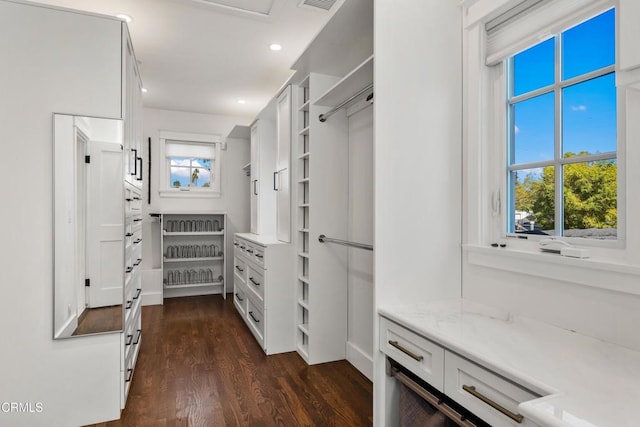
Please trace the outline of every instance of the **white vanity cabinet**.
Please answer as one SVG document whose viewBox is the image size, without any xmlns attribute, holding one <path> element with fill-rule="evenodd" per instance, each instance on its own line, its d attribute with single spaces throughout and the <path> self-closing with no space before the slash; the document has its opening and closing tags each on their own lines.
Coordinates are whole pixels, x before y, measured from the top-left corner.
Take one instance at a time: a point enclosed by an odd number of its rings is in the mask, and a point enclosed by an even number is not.
<svg viewBox="0 0 640 427">
<path fill-rule="evenodd" d="M 518 407 L 520 403 L 539 398 L 541 395 L 501 376 L 459 355 L 442 345 L 426 338 L 415 332 L 384 317 L 380 317 L 379 348 L 387 356 L 476 416 L 493 426 L 517 426 L 534 427 L 538 425 L 518 412 Z M 442 396 L 434 396 L 435 402 L 442 401 Z"/>
<path fill-rule="evenodd" d="M 290 266 L 294 256 L 294 249 L 292 245 L 277 241 L 274 237 L 267 237 L 244 233 L 234 235 L 234 305 L 258 342 L 267 355 L 295 350 L 295 311 L 293 270 Z"/>
<path fill-rule="evenodd" d="M 250 232 L 262 235 L 275 235 L 276 231 L 275 223 L 276 219 L 276 174 L 274 173 L 276 160 L 276 139 L 275 121 L 268 118 L 260 118 L 251 125 L 250 141 L 251 153 L 250 208 Z"/>
</svg>

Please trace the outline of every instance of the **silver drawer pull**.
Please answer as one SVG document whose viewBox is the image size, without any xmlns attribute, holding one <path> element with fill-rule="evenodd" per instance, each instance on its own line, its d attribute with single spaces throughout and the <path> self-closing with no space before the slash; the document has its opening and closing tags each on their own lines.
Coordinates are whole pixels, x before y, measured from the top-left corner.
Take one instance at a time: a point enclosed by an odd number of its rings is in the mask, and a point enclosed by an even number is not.
<svg viewBox="0 0 640 427">
<path fill-rule="evenodd" d="M 518 423 L 522 423 L 524 417 L 520 414 L 514 413 L 495 402 L 478 392 L 474 386 L 462 385 L 463 390 L 469 393 L 480 400 Z"/>
<path fill-rule="evenodd" d="M 392 346 L 404 353 L 410 357 L 417 361 L 421 361 L 425 358 L 424 357 L 420 355 L 418 355 L 407 349 L 402 346 L 396 341 L 389 340 L 388 343 Z"/>
</svg>

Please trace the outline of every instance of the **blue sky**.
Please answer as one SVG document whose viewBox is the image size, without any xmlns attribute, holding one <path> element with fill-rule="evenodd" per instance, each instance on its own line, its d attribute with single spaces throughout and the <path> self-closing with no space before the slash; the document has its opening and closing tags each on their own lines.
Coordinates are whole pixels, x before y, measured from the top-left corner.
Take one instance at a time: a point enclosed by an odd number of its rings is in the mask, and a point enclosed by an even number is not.
<svg viewBox="0 0 640 427">
<path fill-rule="evenodd" d="M 563 153 L 586 151 L 593 154 L 616 151 L 616 98 L 614 73 L 564 88 L 563 93 L 562 118 Z M 613 9 L 562 33 L 562 79 L 569 79 L 615 63 L 615 13 Z M 554 96 L 552 92 L 515 104 L 515 163 L 525 163 L 552 160 L 554 151 Z M 515 56 L 514 61 L 514 80 L 513 95 L 518 96 L 554 83 L 554 64 L 555 46 L 554 39 L 549 39 Z"/>
</svg>

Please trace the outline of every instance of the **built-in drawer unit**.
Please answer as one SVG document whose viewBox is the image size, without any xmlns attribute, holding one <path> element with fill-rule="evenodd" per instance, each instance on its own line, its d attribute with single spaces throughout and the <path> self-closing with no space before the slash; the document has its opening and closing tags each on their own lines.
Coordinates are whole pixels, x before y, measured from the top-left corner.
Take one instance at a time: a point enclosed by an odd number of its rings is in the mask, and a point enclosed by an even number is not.
<svg viewBox="0 0 640 427">
<path fill-rule="evenodd" d="M 244 319 L 246 315 L 247 298 L 247 294 L 244 285 L 235 277 L 234 284 L 234 304 L 237 310 Z"/>
<path fill-rule="evenodd" d="M 260 301 L 264 306 L 264 276 L 267 271 L 260 269 L 250 266 L 249 264 L 247 274 L 247 287 L 258 301 Z"/>
<path fill-rule="evenodd" d="M 234 304 L 237 310 L 267 355 L 295 350 L 295 345 L 294 250 L 292 245 L 276 241 L 275 238 L 267 238 L 262 236 L 237 233 L 234 237 Z"/>
<path fill-rule="evenodd" d="M 250 297 L 247 301 L 247 318 L 249 327 L 253 333 L 258 342 L 264 347 L 264 330 L 265 324 L 263 311 L 260 304 L 253 301 Z"/>
<path fill-rule="evenodd" d="M 379 340 L 380 350 L 390 358 L 404 370 L 408 370 L 463 408 L 462 412 L 467 411 L 495 427 L 514 426 L 538 427 L 518 412 L 518 405 L 523 402 L 539 398 L 540 395 L 476 363 L 469 360 L 446 348 L 446 345 L 431 340 L 381 315 Z M 436 399 L 436 407 L 441 404 Z"/>
<path fill-rule="evenodd" d="M 391 321 L 381 316 L 380 327 L 380 347 L 381 351 L 401 364 L 428 383 L 440 391 L 444 391 L 444 375 L 445 351 L 442 347 Z"/>
<path fill-rule="evenodd" d="M 495 373 L 451 352 L 447 351 L 445 355 L 445 394 L 486 421 L 495 426 L 537 426 L 518 412 L 518 405 L 523 402 L 535 399 L 541 396 L 496 374 Z"/>
</svg>

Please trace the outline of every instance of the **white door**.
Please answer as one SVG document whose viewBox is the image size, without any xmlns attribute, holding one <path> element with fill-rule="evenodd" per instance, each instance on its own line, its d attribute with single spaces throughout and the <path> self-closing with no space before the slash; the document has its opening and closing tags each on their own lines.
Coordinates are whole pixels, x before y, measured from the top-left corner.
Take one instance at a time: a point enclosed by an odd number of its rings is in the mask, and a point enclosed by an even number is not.
<svg viewBox="0 0 640 427">
<path fill-rule="evenodd" d="M 251 156 L 251 164 L 250 199 L 250 205 L 251 225 L 250 229 L 251 233 L 259 234 L 259 220 L 258 209 L 259 199 L 258 195 L 259 189 L 259 145 L 258 123 L 255 123 L 251 128 L 251 142 L 250 146 Z"/>
<path fill-rule="evenodd" d="M 122 304 L 123 298 L 124 254 L 124 198 L 122 161 L 123 151 L 121 145 L 116 143 L 89 141 L 90 162 L 87 166 L 88 191 L 87 220 L 87 269 L 87 276 L 90 281 L 87 290 L 87 303 L 90 308 L 110 306 Z"/>
<path fill-rule="evenodd" d="M 277 147 L 276 170 L 274 178 L 274 186 L 277 191 L 277 211 L 276 232 L 278 240 L 289 243 L 291 240 L 291 210 L 290 187 L 290 162 L 291 140 L 291 86 L 288 86 L 278 98 L 277 107 Z"/>
</svg>

